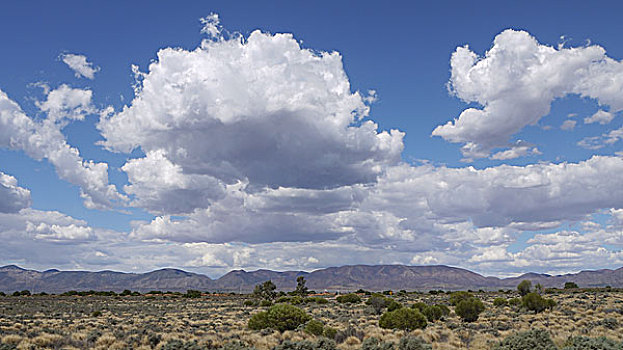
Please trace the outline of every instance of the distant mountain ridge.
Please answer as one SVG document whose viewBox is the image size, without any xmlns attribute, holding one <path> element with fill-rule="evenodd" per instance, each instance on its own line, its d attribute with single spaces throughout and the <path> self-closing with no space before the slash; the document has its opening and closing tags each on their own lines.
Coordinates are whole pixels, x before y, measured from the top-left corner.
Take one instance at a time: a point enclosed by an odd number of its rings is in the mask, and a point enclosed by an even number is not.
<svg viewBox="0 0 623 350">
<path fill-rule="evenodd" d="M 279 290 L 294 290 L 297 276 L 304 276 L 310 289 L 320 291 L 344 291 L 362 289 L 375 291 L 388 290 L 423 290 L 438 289 L 449 290 L 514 288 L 521 280 L 530 279 L 534 284 L 539 283 L 546 287 L 563 287 L 565 282 L 575 282 L 581 287 L 623 287 L 623 267 L 615 270 L 606 269 L 553 276 L 544 274 L 528 273 L 517 277 L 507 278 L 487 277 L 465 269 L 440 265 L 430 266 L 380 265 L 350 265 L 320 269 L 312 272 L 259 270 L 249 272 L 242 270 L 233 270 L 217 279 L 212 279 L 204 275 L 176 269 L 163 269 L 145 273 L 127 273 L 111 271 L 62 271 L 51 269 L 42 272 L 24 269 L 14 265 L 0 267 L 0 291 L 9 292 L 28 289 L 32 292 L 60 293 L 70 290 L 107 290 L 120 291 L 126 289 L 144 292 L 153 290 L 172 291 L 184 291 L 191 289 L 206 291 L 239 292 L 250 292 L 256 284 L 269 280 L 273 281 Z"/>
</svg>

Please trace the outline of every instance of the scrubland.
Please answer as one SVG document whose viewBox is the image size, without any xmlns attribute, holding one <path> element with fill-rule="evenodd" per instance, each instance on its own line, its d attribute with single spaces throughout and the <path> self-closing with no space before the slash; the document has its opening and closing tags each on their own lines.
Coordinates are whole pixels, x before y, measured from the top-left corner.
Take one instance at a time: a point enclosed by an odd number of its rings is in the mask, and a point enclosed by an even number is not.
<svg viewBox="0 0 623 350">
<path fill-rule="evenodd" d="M 473 294 L 485 304 L 485 309 L 474 322 L 464 322 L 455 313 L 449 303 L 450 294 L 444 293 L 404 293 L 388 296 L 407 308 L 420 301 L 429 304 L 447 304 L 450 308 L 450 314 L 427 324 L 425 328 L 412 330 L 384 329 L 379 327 L 380 316 L 364 301 L 370 296 L 362 295 L 361 303 L 338 303 L 333 295 L 322 296 L 328 303 L 297 303 L 312 319 L 322 322 L 325 328 L 336 330 L 329 335 L 331 342 L 317 345 L 321 337 L 310 334 L 303 325 L 293 330 L 280 331 L 272 329 L 250 330 L 247 323 L 253 314 L 266 310 L 270 306 L 253 306 L 249 295 L 217 295 L 207 294 L 194 298 L 185 298 L 178 295 L 100 296 L 0 296 L 0 350 L 21 349 L 224 349 L 229 350 L 252 348 L 260 350 L 275 349 L 311 349 L 319 347 L 325 350 L 334 346 L 341 350 L 389 350 L 392 343 L 397 346 L 403 337 L 413 336 L 421 338 L 434 349 L 490 349 L 512 333 L 534 329 L 546 329 L 557 348 L 564 348 L 573 336 L 606 337 L 620 345 L 623 340 L 623 292 L 602 290 L 579 290 L 544 294 L 557 303 L 553 308 L 536 314 L 517 306 L 493 306 L 494 298 L 510 299 L 516 297 L 515 293 L 487 292 Z M 378 342 L 365 341 L 370 338 L 375 338 Z"/>
</svg>

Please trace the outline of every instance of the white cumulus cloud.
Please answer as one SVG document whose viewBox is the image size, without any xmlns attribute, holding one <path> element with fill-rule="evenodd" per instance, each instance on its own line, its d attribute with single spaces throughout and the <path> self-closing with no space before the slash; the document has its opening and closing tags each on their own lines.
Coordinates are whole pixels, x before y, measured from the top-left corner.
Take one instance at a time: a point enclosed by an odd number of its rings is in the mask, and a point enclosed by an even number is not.
<svg viewBox="0 0 623 350">
<path fill-rule="evenodd" d="M 560 129 L 566 131 L 570 131 L 574 130 L 577 123 L 577 122 L 578 121 L 569 119 L 567 120 L 566 120 L 561 124 Z"/>
<path fill-rule="evenodd" d="M 384 167 L 398 164 L 403 147 L 401 131 L 378 131 L 376 123 L 365 119 L 370 111 L 361 94 L 352 91 L 339 53 L 315 52 L 304 48 L 289 34 L 271 34 L 255 31 L 247 38 L 236 36 L 230 39 L 217 41 L 205 40 L 201 46 L 191 51 L 169 48 L 161 49 L 146 73 L 140 73 L 141 84 L 132 103 L 115 115 L 102 117 L 98 126 L 105 138 L 104 145 L 114 151 L 129 152 L 139 146 L 146 154 L 145 158 L 131 160 L 122 168 L 129 174 L 130 184 L 126 189 L 136 197 L 136 201 L 156 213 L 187 213 L 195 209 L 207 208 L 211 202 L 222 197 L 225 186 L 244 181 L 248 192 L 261 191 L 265 188 L 296 188 L 315 189 L 334 188 L 362 183 L 373 183 Z M 177 180 L 158 179 L 149 175 L 162 168 Z"/>
<path fill-rule="evenodd" d="M 30 157 L 37 160 L 47 159 L 55 168 L 60 178 L 80 187 L 85 205 L 90 208 L 110 208 L 117 202 L 125 201 L 125 197 L 117 192 L 115 186 L 108 183 L 108 164 L 83 160 L 78 150 L 68 145 L 61 129 L 68 119 L 82 119 L 84 113 L 91 110 L 90 104 L 91 92 L 87 90 L 73 89 L 63 85 L 57 89 L 49 91 L 47 101 L 38 104 L 41 109 L 48 114 L 48 118 L 41 120 L 35 120 L 27 116 L 22 110 L 19 105 L 10 99 L 4 92 L 0 90 L 0 147 L 16 150 L 22 150 Z"/>
<path fill-rule="evenodd" d="M 591 116 L 584 119 L 584 123 L 587 124 L 598 123 L 602 125 L 604 125 L 610 123 L 614 118 L 614 114 L 600 109 L 596 113 Z"/>
<path fill-rule="evenodd" d="M 31 202 L 30 192 L 29 190 L 18 186 L 17 178 L 0 172 L 0 213 L 13 213 L 30 206 Z"/>
<path fill-rule="evenodd" d="M 94 76 L 100 69 L 99 67 L 93 65 L 92 62 L 88 62 L 86 56 L 82 55 L 74 54 L 62 54 L 60 57 L 65 64 L 74 71 L 76 77 L 83 77 L 93 80 Z"/>
<path fill-rule="evenodd" d="M 623 109 L 623 63 L 607 56 L 604 48 L 595 45 L 571 48 L 556 48 L 541 44 L 527 32 L 508 29 L 496 36 L 492 48 L 481 58 L 466 46 L 457 48 L 451 59 L 451 76 L 449 84 L 452 93 L 465 102 L 480 104 L 481 108 L 471 107 L 462 111 L 458 118 L 434 129 L 432 135 L 441 137 L 450 142 L 463 144 L 462 153 L 468 159 L 487 157 L 493 149 L 504 147 L 511 137 L 529 125 L 535 125 L 540 119 L 549 114 L 552 100 L 573 94 L 597 100 L 600 105 L 609 105 L 612 113 Z"/>
</svg>

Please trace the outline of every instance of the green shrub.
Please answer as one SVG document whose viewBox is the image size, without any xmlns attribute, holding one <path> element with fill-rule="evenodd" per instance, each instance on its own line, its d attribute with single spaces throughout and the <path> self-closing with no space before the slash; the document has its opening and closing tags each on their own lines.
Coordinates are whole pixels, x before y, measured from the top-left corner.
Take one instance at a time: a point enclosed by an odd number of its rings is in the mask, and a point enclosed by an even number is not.
<svg viewBox="0 0 623 350">
<path fill-rule="evenodd" d="M 382 315 L 379 321 L 379 327 L 387 329 L 396 329 L 407 330 L 422 329 L 426 327 L 427 323 L 426 316 L 416 309 L 401 308 L 396 310 L 387 312 Z"/>
<path fill-rule="evenodd" d="M 577 284 L 573 282 L 566 282 L 564 285 L 564 289 L 575 289 L 579 288 Z"/>
<path fill-rule="evenodd" d="M 436 304 L 437 307 L 441 310 L 442 314 L 442 316 L 447 316 L 449 315 L 451 310 L 450 309 L 449 307 L 443 304 Z"/>
<path fill-rule="evenodd" d="M 392 299 L 390 299 L 389 304 L 388 302 L 387 309 L 389 311 L 393 311 L 402 308 L 403 306 L 402 304 Z"/>
<path fill-rule="evenodd" d="M 398 345 L 398 350 L 432 350 L 432 346 L 420 338 L 415 336 L 409 336 L 402 337 Z"/>
<path fill-rule="evenodd" d="M 324 338 L 320 338 L 316 343 L 312 342 L 308 340 L 304 340 L 296 342 L 291 341 L 287 340 L 276 346 L 271 350 L 336 350 L 336 346 L 335 341 L 328 339 Z"/>
<path fill-rule="evenodd" d="M 313 335 L 318 336 L 322 335 L 324 332 L 324 325 L 321 321 L 315 320 L 311 320 L 306 323 L 306 324 L 304 328 L 305 332 L 306 332 Z"/>
<path fill-rule="evenodd" d="M 102 316 L 102 312 L 98 310 L 95 311 L 94 310 L 91 314 L 91 317 L 98 317 Z"/>
<path fill-rule="evenodd" d="M 337 332 L 337 331 L 335 328 L 327 326 L 325 326 L 323 330 L 323 336 L 329 339 L 330 339 L 334 340 L 336 336 Z"/>
<path fill-rule="evenodd" d="M 550 337 L 549 333 L 545 330 L 541 329 L 534 329 L 529 331 L 517 333 L 509 336 L 493 347 L 493 350 L 555 350 L 557 349 Z"/>
<path fill-rule="evenodd" d="M 479 316 L 479 314 L 485 310 L 485 305 L 478 299 L 474 297 L 467 299 L 463 300 L 458 303 L 455 308 L 455 312 L 463 321 L 468 322 L 473 322 L 477 320 Z"/>
<path fill-rule="evenodd" d="M 199 350 L 203 348 L 199 346 L 196 341 L 191 341 L 185 342 L 181 340 L 175 339 L 171 340 L 170 340 L 165 343 L 166 344 L 160 348 L 163 350 Z"/>
<path fill-rule="evenodd" d="M 443 310 L 437 305 L 428 305 L 422 312 L 426 317 L 429 322 L 433 322 L 440 319 L 443 315 Z"/>
<path fill-rule="evenodd" d="M 256 300 L 248 299 L 249 300 L 245 300 L 243 304 L 246 306 L 258 306 L 259 304 L 260 303 Z"/>
<path fill-rule="evenodd" d="M 449 301 L 452 306 L 457 306 L 459 302 L 474 297 L 471 293 L 463 291 L 456 291 L 458 292 L 453 292 L 450 296 L 450 297 Z"/>
<path fill-rule="evenodd" d="M 415 302 L 411 307 L 411 308 L 416 309 L 421 312 L 423 312 L 424 309 L 428 307 L 428 304 L 427 304 L 423 302 Z"/>
<path fill-rule="evenodd" d="M 293 305 L 299 305 L 303 303 L 303 298 L 299 296 L 293 296 L 292 298 L 291 296 L 289 303 L 291 303 Z"/>
<path fill-rule="evenodd" d="M 272 306 L 272 301 L 268 300 L 262 300 L 259 302 L 259 306 L 263 307 L 267 307 Z"/>
<path fill-rule="evenodd" d="M 365 339 L 361 345 L 360 350 L 394 350 L 394 343 L 390 342 L 384 342 L 386 341 L 381 342 L 378 338 L 374 337 L 370 337 L 370 338 Z"/>
<path fill-rule="evenodd" d="M 499 307 L 507 306 L 508 304 L 508 300 L 505 298 L 499 297 L 494 299 L 493 304 L 494 306 Z"/>
<path fill-rule="evenodd" d="M 349 294 L 341 295 L 336 298 L 337 302 L 342 303 L 359 303 L 361 302 L 361 298 L 356 294 L 352 293 Z"/>
<path fill-rule="evenodd" d="M 304 301 L 302 302 L 307 303 L 326 304 L 328 303 L 328 300 L 324 298 L 320 297 L 308 297 L 302 300 Z"/>
<path fill-rule="evenodd" d="M 384 308 L 386 308 L 393 299 L 388 298 L 383 296 L 376 296 L 376 295 L 371 297 L 364 303 L 371 306 L 374 311 L 375 314 L 380 314 Z"/>
<path fill-rule="evenodd" d="M 522 302 L 521 298 L 512 298 L 508 300 L 508 304 L 512 306 L 517 306 L 522 304 Z"/>
<path fill-rule="evenodd" d="M 623 343 L 619 343 L 613 340 L 609 339 L 605 337 L 592 338 L 581 336 L 576 336 L 568 339 L 563 346 L 562 350 L 583 350 L 587 349 L 604 350 L 619 350 L 623 349 Z"/>
<path fill-rule="evenodd" d="M 290 330 L 294 330 L 300 325 L 305 323 L 312 318 L 302 310 L 294 306 L 287 304 L 275 304 L 268 311 L 256 313 L 252 316 L 248 322 L 248 326 L 250 329 L 257 330 L 268 328 L 272 328 L 281 331 Z"/>
<path fill-rule="evenodd" d="M 224 345 L 219 348 L 219 350 L 257 350 L 253 347 L 252 347 L 245 343 L 240 341 L 231 341 L 224 344 Z"/>
<path fill-rule="evenodd" d="M 183 297 L 190 298 L 199 298 L 202 296 L 202 292 L 197 290 L 187 290 L 186 294 L 183 295 Z"/>
<path fill-rule="evenodd" d="M 289 303 L 291 299 L 291 297 L 289 296 L 279 296 L 281 297 L 277 298 L 275 302 L 278 303 Z"/>
<path fill-rule="evenodd" d="M 252 315 L 248 322 L 248 328 L 252 329 L 253 330 L 259 330 L 272 327 L 272 325 L 268 318 L 268 312 L 266 311 L 262 311 Z"/>
<path fill-rule="evenodd" d="M 538 294 L 533 292 L 526 295 L 522 297 L 522 306 L 528 310 L 533 311 L 537 313 L 541 312 L 548 308 L 552 308 L 555 304 L 554 300 L 549 299 L 545 299 Z"/>
</svg>

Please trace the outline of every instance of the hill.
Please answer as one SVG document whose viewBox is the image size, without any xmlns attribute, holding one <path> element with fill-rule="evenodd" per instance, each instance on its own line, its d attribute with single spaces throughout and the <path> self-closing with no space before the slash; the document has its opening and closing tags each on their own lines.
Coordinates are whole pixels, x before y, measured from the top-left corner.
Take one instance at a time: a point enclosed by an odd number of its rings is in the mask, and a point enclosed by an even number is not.
<svg viewBox="0 0 623 350">
<path fill-rule="evenodd" d="M 70 290 L 108 290 L 119 291 L 127 289 L 145 292 L 151 290 L 174 291 L 184 291 L 191 289 L 206 291 L 241 292 L 250 292 L 256 284 L 271 279 L 280 290 L 294 290 L 297 276 L 305 276 L 309 288 L 315 290 L 344 291 L 362 289 L 375 291 L 386 290 L 423 290 L 438 289 L 449 290 L 514 288 L 522 280 L 527 279 L 547 287 L 563 287 L 565 282 L 575 282 L 581 287 L 623 287 L 623 268 L 612 270 L 607 269 L 555 276 L 531 273 L 511 278 L 487 277 L 465 269 L 440 265 L 434 266 L 378 265 L 353 265 L 320 269 L 312 272 L 296 271 L 281 272 L 263 269 L 254 271 L 234 270 L 215 280 L 201 274 L 192 273 L 176 269 L 163 269 L 145 273 L 127 273 L 111 271 L 61 271 L 52 269 L 42 272 L 24 269 L 14 265 L 0 267 L 0 291 L 9 292 L 28 289 L 33 292 L 61 293 Z"/>
</svg>

